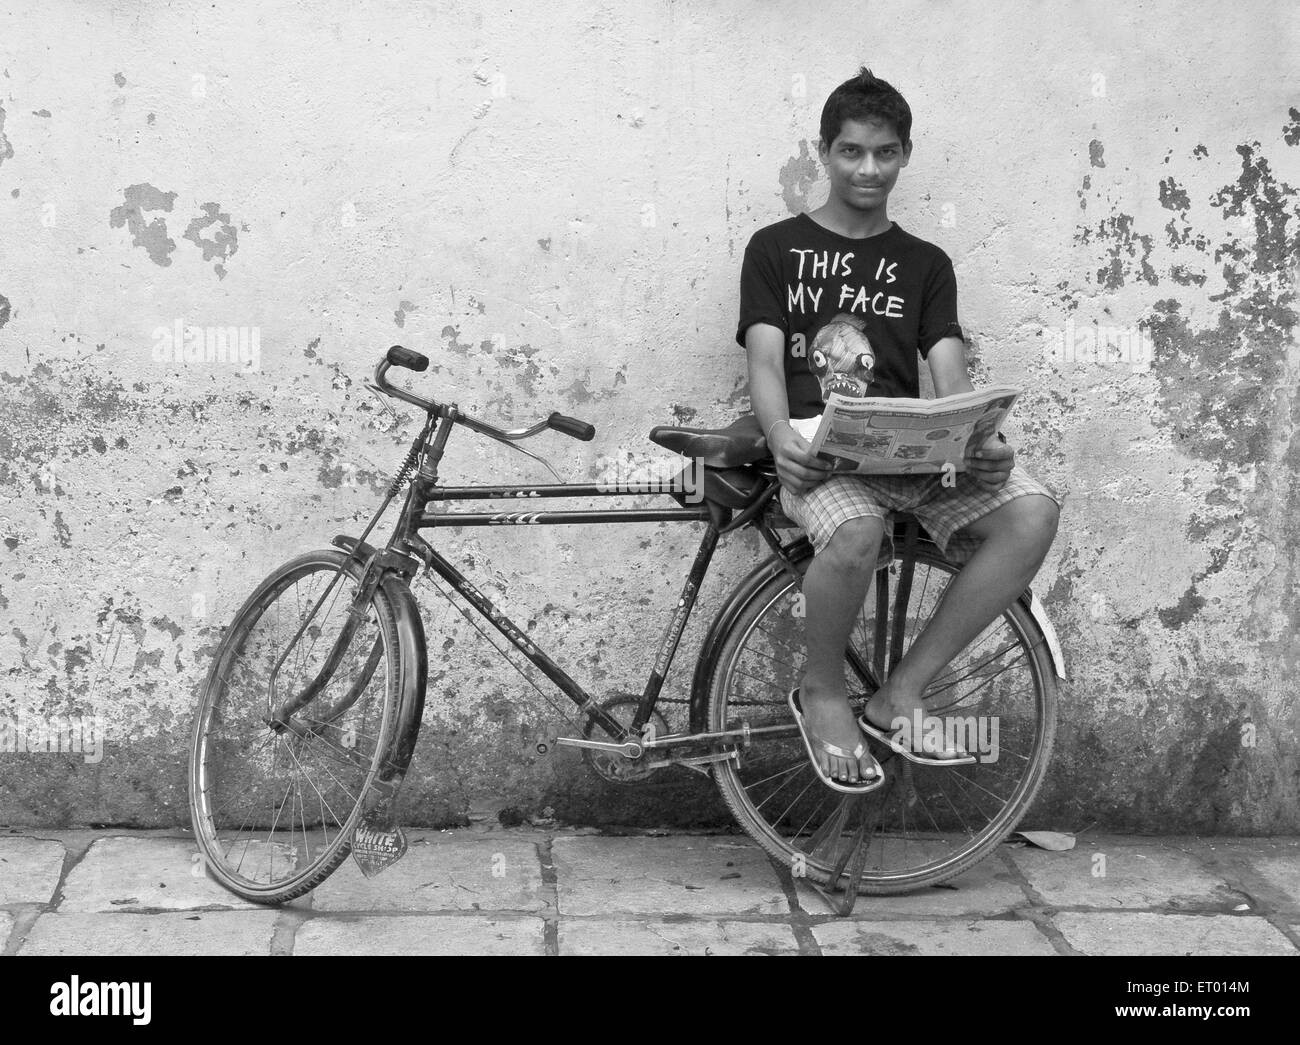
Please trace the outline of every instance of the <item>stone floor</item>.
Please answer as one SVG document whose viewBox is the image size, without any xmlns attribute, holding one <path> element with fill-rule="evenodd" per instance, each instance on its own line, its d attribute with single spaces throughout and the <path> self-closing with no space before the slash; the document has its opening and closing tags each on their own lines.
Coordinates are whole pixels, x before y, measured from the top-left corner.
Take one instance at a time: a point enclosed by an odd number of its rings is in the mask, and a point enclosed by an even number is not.
<svg viewBox="0 0 1300 1045">
<path fill-rule="evenodd" d="M 1300 840 L 1083 835 L 1073 850 L 1057 853 L 1011 843 L 958 879 L 915 895 L 860 899 L 851 917 L 837 918 L 808 883 L 780 872 L 744 837 L 680 834 L 623 836 L 482 826 L 458 831 L 411 831 L 408 855 L 375 879 L 364 879 L 350 859 L 314 892 L 278 909 L 243 903 L 203 875 L 195 844 L 186 832 L 11 829 L 0 836 L 0 940 L 5 955 L 234 954 L 965 954 L 1300 954 Z"/>
</svg>

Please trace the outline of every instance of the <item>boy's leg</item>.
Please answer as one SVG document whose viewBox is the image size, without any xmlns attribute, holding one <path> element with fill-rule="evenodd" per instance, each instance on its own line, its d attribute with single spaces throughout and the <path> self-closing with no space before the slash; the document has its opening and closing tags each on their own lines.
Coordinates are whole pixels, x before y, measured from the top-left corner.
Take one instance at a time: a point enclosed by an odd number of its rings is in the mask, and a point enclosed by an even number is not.
<svg viewBox="0 0 1300 1045">
<path fill-rule="evenodd" d="M 871 581 L 884 528 L 879 518 L 852 518 L 838 526 L 826 547 L 815 555 L 803 582 L 807 662 L 800 689 L 800 703 L 808 729 L 818 738 L 851 752 L 864 737 L 850 708 L 844 678 L 845 650 Z M 851 783 L 870 778 L 863 773 L 871 764 L 818 751 L 817 757 L 830 777 Z"/>
<path fill-rule="evenodd" d="M 800 496 L 787 488 L 781 491 L 781 505 L 786 514 L 805 531 L 816 552 L 803 582 L 807 660 L 800 686 L 800 701 L 806 728 L 816 738 L 852 752 L 864 738 L 850 708 L 844 678 L 845 649 L 870 585 L 888 512 L 860 478 L 833 475 Z M 816 756 L 826 774 L 845 783 L 866 780 L 874 769 L 869 751 L 859 761 L 818 751 Z"/>
<path fill-rule="evenodd" d="M 969 499 L 976 507 L 961 509 L 968 513 L 992 505 L 986 512 L 973 520 L 951 526 L 951 518 L 932 520 L 920 506 L 914 511 L 937 538 L 942 535 L 945 543 L 958 528 L 983 541 L 950 584 L 935 613 L 897 665 L 895 671 L 868 703 L 867 714 L 872 723 L 886 728 L 897 715 L 910 717 L 914 709 L 923 709 L 922 692 L 949 662 L 1028 587 L 1039 569 L 1056 534 L 1059 517 L 1058 503 L 1050 491 L 1022 473 L 1014 472 L 1001 491 L 976 490 L 972 479 Z"/>
</svg>

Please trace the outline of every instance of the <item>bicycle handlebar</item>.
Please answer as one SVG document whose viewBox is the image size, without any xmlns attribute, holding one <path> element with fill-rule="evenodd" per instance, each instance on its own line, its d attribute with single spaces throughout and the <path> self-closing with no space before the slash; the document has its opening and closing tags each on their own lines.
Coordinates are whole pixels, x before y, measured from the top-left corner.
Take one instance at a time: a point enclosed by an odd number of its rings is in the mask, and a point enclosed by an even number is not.
<svg viewBox="0 0 1300 1045">
<path fill-rule="evenodd" d="M 458 410 L 454 421 L 499 441 L 511 442 L 527 438 L 549 428 L 583 441 L 594 439 L 595 428 L 589 423 L 554 412 L 545 419 L 523 429 L 504 430 Z M 397 366 L 423 373 L 428 367 L 429 361 L 426 356 L 398 345 L 391 346 L 375 370 L 374 383 L 380 391 L 418 407 L 427 412 L 445 416 L 447 407 L 432 400 L 426 400 L 388 382 L 384 376 L 391 367 Z"/>
</svg>

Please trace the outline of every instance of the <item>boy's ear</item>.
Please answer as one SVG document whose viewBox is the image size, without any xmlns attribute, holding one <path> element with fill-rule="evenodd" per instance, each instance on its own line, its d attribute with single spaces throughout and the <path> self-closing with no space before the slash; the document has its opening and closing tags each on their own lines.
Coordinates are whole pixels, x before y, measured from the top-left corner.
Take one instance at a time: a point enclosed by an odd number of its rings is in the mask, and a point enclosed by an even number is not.
<svg viewBox="0 0 1300 1045">
<path fill-rule="evenodd" d="M 912 150 L 912 142 L 909 141 L 902 151 L 902 161 L 900 166 L 907 166 L 910 161 Z"/>
<path fill-rule="evenodd" d="M 821 162 L 825 163 L 827 160 L 829 152 L 829 144 L 827 143 L 819 136 L 817 145 L 818 155 Z"/>
</svg>

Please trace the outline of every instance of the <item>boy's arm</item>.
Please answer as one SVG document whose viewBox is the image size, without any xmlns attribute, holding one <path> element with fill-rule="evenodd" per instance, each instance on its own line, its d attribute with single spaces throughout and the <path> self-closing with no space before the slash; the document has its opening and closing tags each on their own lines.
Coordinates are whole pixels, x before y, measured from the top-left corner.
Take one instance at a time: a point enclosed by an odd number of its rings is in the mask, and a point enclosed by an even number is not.
<svg viewBox="0 0 1300 1045">
<path fill-rule="evenodd" d="M 964 355 L 964 342 L 958 337 L 945 337 L 936 342 L 927 353 L 927 360 L 933 381 L 936 397 L 940 398 L 965 392 L 974 391 L 968 372 Z"/>
<path fill-rule="evenodd" d="M 748 361 L 750 394 L 752 410 L 767 437 L 782 483 L 797 493 L 804 493 L 830 474 L 831 466 L 811 453 L 810 445 L 789 425 L 788 396 L 784 369 L 785 335 L 781 329 L 770 324 L 756 322 L 745 329 L 745 343 Z"/>
<path fill-rule="evenodd" d="M 926 356 L 933 380 L 936 396 L 941 398 L 963 392 L 974 391 L 965 362 L 963 341 L 955 337 L 946 337 L 935 343 Z M 1014 450 L 995 434 L 972 454 L 968 453 L 966 460 L 967 469 L 975 479 L 988 488 L 996 490 L 1005 484 L 1014 465 Z"/>
</svg>

